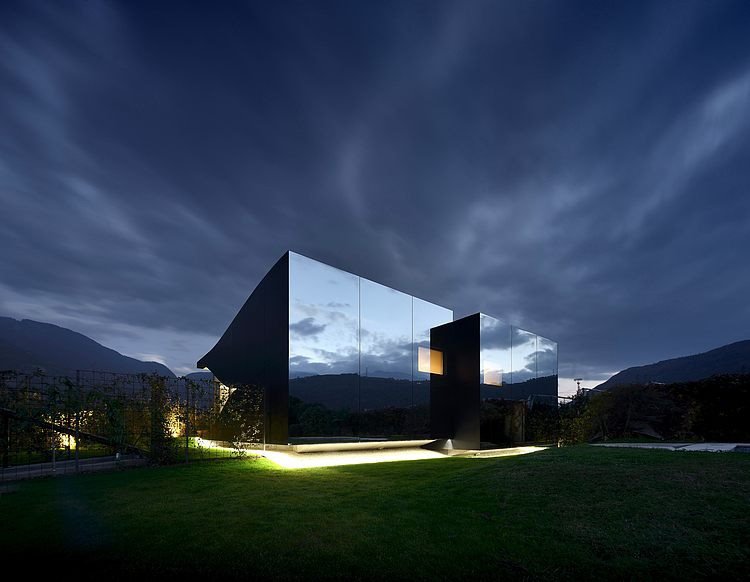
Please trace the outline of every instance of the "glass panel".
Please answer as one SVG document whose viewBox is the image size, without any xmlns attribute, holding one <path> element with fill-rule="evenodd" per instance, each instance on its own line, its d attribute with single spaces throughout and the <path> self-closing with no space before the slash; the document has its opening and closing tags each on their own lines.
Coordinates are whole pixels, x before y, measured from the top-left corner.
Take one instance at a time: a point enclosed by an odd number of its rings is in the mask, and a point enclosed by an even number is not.
<svg viewBox="0 0 750 582">
<path fill-rule="evenodd" d="M 513 408 L 516 403 L 509 401 L 512 396 L 511 391 L 512 375 L 512 330 L 510 325 L 503 321 L 481 313 L 479 319 L 480 327 L 479 331 L 480 347 L 479 361 L 480 387 L 480 441 L 492 443 L 496 446 L 511 445 L 514 441 L 512 434 Z"/>
<path fill-rule="evenodd" d="M 355 416 L 358 409 L 359 329 L 359 278 L 353 275 L 294 253 L 290 253 L 289 328 L 289 433 L 291 442 L 300 437 L 340 437 L 351 438 L 356 435 Z"/>
<path fill-rule="evenodd" d="M 407 415 L 412 405 L 412 297 L 403 293 L 365 279 L 360 280 L 360 435 L 372 438 L 401 438 L 408 432 Z"/>
<path fill-rule="evenodd" d="M 541 336 L 537 336 L 537 378 L 536 395 L 548 396 L 549 405 L 557 405 L 558 377 L 558 343 Z"/>
<path fill-rule="evenodd" d="M 512 327 L 511 341 L 512 347 L 512 385 L 510 391 L 510 397 L 516 399 L 523 399 L 534 392 L 534 386 L 537 374 L 537 335 L 522 329 Z"/>
<path fill-rule="evenodd" d="M 480 369 L 481 399 L 496 398 L 508 398 L 507 387 L 511 382 L 512 371 L 511 356 L 511 328 L 507 323 L 484 314 L 480 314 Z"/>
<path fill-rule="evenodd" d="M 443 362 L 443 353 L 439 350 L 426 347 L 418 346 L 418 372 L 423 372 L 429 374 L 443 375 L 444 371 Z"/>
<path fill-rule="evenodd" d="M 420 370 L 418 359 L 420 350 L 430 349 L 430 329 L 453 321 L 453 311 L 415 297 L 412 301 L 413 309 L 413 339 L 414 345 L 413 356 L 415 360 L 413 367 L 415 371 L 413 386 L 413 406 L 410 424 L 412 428 L 411 433 L 416 437 L 428 438 L 430 434 L 429 415 L 430 391 L 430 373 Z"/>
</svg>

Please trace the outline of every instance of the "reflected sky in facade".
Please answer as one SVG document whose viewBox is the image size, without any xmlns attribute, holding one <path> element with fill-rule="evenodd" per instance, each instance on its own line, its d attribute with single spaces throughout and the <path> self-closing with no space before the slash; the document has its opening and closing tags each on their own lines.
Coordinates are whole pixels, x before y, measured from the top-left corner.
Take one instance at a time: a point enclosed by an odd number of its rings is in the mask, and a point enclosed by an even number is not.
<svg viewBox="0 0 750 582">
<path fill-rule="evenodd" d="M 429 347 L 429 329 L 453 320 L 453 311 L 297 254 L 290 252 L 290 378 L 315 374 L 360 373 L 370 376 L 411 378 L 416 371 L 417 356 L 414 344 Z M 424 379 L 429 379 L 429 374 L 423 374 Z"/>
<path fill-rule="evenodd" d="M 290 402 L 296 398 L 290 418 L 290 436 L 412 436 L 428 432 L 429 374 L 418 371 L 418 347 L 429 347 L 430 328 L 453 321 L 452 311 L 385 286 L 290 252 L 289 351 Z"/>
<path fill-rule="evenodd" d="M 290 252 L 290 319 L 289 341 L 290 351 L 290 378 L 301 375 L 359 373 L 359 277 L 324 264 Z"/>
<path fill-rule="evenodd" d="M 556 342 L 504 322 L 488 315 L 480 314 L 480 369 L 483 398 L 515 398 L 524 397 L 534 394 L 557 395 L 558 356 L 558 347 Z"/>
<path fill-rule="evenodd" d="M 366 377 L 376 377 L 412 379 L 412 297 L 404 293 L 365 279 L 360 279 L 360 337 L 361 359 L 360 366 L 362 375 Z"/>
<path fill-rule="evenodd" d="M 481 383 L 498 386 L 511 383 L 512 362 L 511 357 L 511 327 L 503 321 L 480 313 L 480 365 Z"/>
<path fill-rule="evenodd" d="M 512 327 L 512 368 L 511 372 L 512 376 L 512 383 L 516 384 L 527 381 L 536 377 L 537 339 L 535 334 L 519 328 Z"/>
</svg>

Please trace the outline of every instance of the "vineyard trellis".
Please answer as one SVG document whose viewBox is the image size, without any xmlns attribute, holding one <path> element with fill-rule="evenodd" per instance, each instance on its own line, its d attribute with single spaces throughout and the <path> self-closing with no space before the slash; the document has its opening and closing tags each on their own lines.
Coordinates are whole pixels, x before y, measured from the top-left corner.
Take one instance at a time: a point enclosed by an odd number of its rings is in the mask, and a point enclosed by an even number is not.
<svg viewBox="0 0 750 582">
<path fill-rule="evenodd" d="M 154 374 L 131 374 L 78 370 L 66 376 L 51 376 L 44 373 L 0 372 L 0 481 L 150 463 L 165 464 L 245 455 L 248 451 L 263 446 L 264 432 L 263 390 L 256 386 L 225 386 L 212 378 L 200 379 L 167 377 Z"/>
</svg>

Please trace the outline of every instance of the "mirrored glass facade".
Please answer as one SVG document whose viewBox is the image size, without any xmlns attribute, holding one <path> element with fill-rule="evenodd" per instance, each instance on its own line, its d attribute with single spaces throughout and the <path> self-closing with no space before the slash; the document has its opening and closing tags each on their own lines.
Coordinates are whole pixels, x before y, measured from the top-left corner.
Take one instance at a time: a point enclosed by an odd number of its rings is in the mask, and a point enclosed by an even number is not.
<svg viewBox="0 0 750 582">
<path fill-rule="evenodd" d="M 269 444 L 316 442 L 445 438 L 468 446 L 480 445 L 479 405 L 491 412 L 489 426 L 493 435 L 508 435 L 500 414 L 502 406 L 516 409 L 521 400 L 549 397 L 549 403 L 557 404 L 558 343 L 479 312 L 453 322 L 453 311 L 289 251 L 283 255 L 261 280 L 214 347 L 198 361 L 198 366 L 209 368 L 223 384 L 250 386 L 264 395 L 265 434 Z"/>
<path fill-rule="evenodd" d="M 356 432 L 351 414 L 359 409 L 359 396 L 359 277 L 290 252 L 289 263 L 289 437 L 340 436 L 353 436 Z"/>
<path fill-rule="evenodd" d="M 482 398 L 504 398 L 508 385 L 512 383 L 511 336 L 511 327 L 503 321 L 480 313 L 480 381 L 482 385 Z"/>
<path fill-rule="evenodd" d="M 430 329 L 453 320 L 453 311 L 414 297 L 412 302 L 413 308 L 413 336 L 414 348 L 412 352 L 413 386 L 413 400 L 416 428 L 423 432 L 429 432 L 430 377 L 430 372 L 426 371 L 423 365 L 420 371 L 419 360 L 419 350 L 430 349 Z M 437 365 L 437 355 L 430 353 L 430 366 Z M 440 369 L 443 370 L 443 361 L 440 357 Z"/>
<path fill-rule="evenodd" d="M 553 397 L 556 404 L 558 375 L 558 355 L 556 342 L 484 314 L 480 314 L 480 378 L 482 399 L 524 399 L 530 396 L 541 397 Z"/>
<path fill-rule="evenodd" d="M 294 253 L 289 253 L 289 436 L 291 440 L 318 437 L 350 439 L 369 438 L 429 438 L 429 373 L 419 371 L 418 360 L 419 346 L 429 348 L 430 328 L 453 320 L 452 311 Z"/>
<path fill-rule="evenodd" d="M 480 388 L 479 441 L 501 446 L 525 441 L 527 400 L 546 405 L 556 406 L 558 385 L 557 368 L 557 343 L 528 331 L 483 314 L 479 314 L 480 339 L 479 344 L 480 360 L 479 378 Z"/>
<path fill-rule="evenodd" d="M 535 392 L 538 394 L 547 396 L 546 402 L 551 405 L 557 405 L 558 384 L 558 343 L 542 336 L 537 336 L 537 368 Z"/>
<path fill-rule="evenodd" d="M 512 367 L 511 372 L 511 383 L 515 386 L 523 384 L 528 381 L 536 378 L 536 356 L 537 346 L 536 335 L 520 328 L 512 327 L 511 342 L 511 349 L 512 353 L 511 358 Z"/>
</svg>

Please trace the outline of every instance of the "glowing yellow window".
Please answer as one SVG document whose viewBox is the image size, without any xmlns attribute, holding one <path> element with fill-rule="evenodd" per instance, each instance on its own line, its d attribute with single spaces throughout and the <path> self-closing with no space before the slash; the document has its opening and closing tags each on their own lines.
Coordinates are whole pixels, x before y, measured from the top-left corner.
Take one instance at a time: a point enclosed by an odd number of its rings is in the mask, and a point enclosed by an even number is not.
<svg viewBox="0 0 750 582">
<path fill-rule="evenodd" d="M 444 371 L 443 362 L 443 353 L 438 350 L 419 346 L 418 351 L 418 371 L 428 373 L 443 375 Z"/>
<path fill-rule="evenodd" d="M 502 379 L 503 373 L 501 369 L 490 363 L 486 363 L 484 371 L 484 380 L 483 382 L 485 385 L 502 386 Z"/>
</svg>

